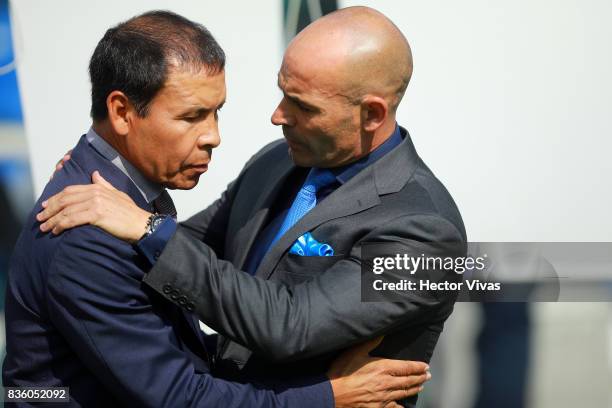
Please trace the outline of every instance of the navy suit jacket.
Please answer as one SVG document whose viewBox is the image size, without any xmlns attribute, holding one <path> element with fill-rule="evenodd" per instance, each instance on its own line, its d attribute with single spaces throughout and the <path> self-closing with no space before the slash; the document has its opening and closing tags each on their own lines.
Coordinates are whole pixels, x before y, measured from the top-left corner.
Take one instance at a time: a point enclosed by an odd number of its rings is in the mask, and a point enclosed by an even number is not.
<svg viewBox="0 0 612 408">
<path fill-rule="evenodd" d="M 298 383 L 266 387 L 262 385 L 234 383 L 211 377 L 200 332 L 193 318 L 141 283 L 146 268 L 145 260 L 129 245 L 92 226 L 74 228 L 58 236 L 41 233 L 35 216 L 41 209 L 41 202 L 69 185 L 90 183 L 90 174 L 96 169 L 118 189 L 126 193 L 142 208 L 152 210 L 131 180 L 100 154 L 82 137 L 72 154 L 72 158 L 47 186 L 28 218 L 15 248 L 9 274 L 6 302 L 7 355 L 3 367 L 3 382 L 6 387 L 49 386 L 66 386 L 70 388 L 71 404 L 79 406 L 113 406 L 117 405 L 144 406 L 209 407 L 334 406 L 329 381 L 321 381 L 321 377 Z"/>
</svg>

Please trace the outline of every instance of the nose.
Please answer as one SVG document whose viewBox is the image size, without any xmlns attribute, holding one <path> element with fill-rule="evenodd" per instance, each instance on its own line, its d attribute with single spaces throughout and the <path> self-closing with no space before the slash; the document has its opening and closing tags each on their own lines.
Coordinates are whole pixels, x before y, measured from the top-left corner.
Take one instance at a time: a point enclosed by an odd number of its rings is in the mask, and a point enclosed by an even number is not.
<svg viewBox="0 0 612 408">
<path fill-rule="evenodd" d="M 220 135 L 218 127 L 218 123 L 216 121 L 207 131 L 202 133 L 198 138 L 197 144 L 199 149 L 215 148 L 219 146 L 221 142 Z"/>
<path fill-rule="evenodd" d="M 290 127 L 295 125 L 295 117 L 289 113 L 285 98 L 283 98 L 273 113 L 271 117 L 271 121 L 273 125 L 280 126 L 278 125 L 290 126 Z"/>
</svg>

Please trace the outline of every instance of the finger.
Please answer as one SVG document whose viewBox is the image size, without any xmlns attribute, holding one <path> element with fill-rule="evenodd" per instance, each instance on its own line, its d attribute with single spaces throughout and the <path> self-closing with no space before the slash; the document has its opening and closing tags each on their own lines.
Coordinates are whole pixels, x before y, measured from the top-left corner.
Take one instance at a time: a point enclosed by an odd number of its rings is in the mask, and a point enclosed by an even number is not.
<svg viewBox="0 0 612 408">
<path fill-rule="evenodd" d="M 83 191 L 79 191 L 72 193 L 60 193 L 50 198 L 46 201 L 42 203 L 44 209 L 36 215 L 36 219 L 41 222 L 45 221 L 62 211 L 68 208 L 70 213 L 75 209 L 69 209 L 70 206 L 89 201 L 94 195 L 93 191 L 88 190 Z"/>
<path fill-rule="evenodd" d="M 100 186 L 92 184 L 85 184 L 83 185 L 70 185 L 66 187 L 60 192 L 55 194 L 45 201 L 42 202 L 43 207 L 45 207 L 49 201 L 56 197 L 63 197 L 61 196 L 72 194 L 84 192 L 88 192 L 93 194 L 96 191 L 101 191 Z"/>
<path fill-rule="evenodd" d="M 402 408 L 402 406 L 398 404 L 394 401 L 391 401 L 384 405 L 384 408 Z"/>
<path fill-rule="evenodd" d="M 55 215 L 40 225 L 40 231 L 45 232 L 51 231 L 55 234 L 58 234 L 64 230 L 76 226 L 85 224 L 94 221 L 93 216 L 96 213 L 90 211 L 91 207 L 88 203 L 80 203 L 71 207 L 70 210 L 65 210 Z"/>
<path fill-rule="evenodd" d="M 102 190 L 99 186 L 91 184 L 85 185 L 70 185 L 65 188 L 61 192 L 57 193 L 48 199 L 42 202 L 41 204 L 43 208 L 47 208 L 49 204 L 57 200 L 69 195 L 86 192 L 93 196 L 98 192 Z"/>
<path fill-rule="evenodd" d="M 100 173 L 97 170 L 92 173 L 92 181 L 96 184 L 100 185 L 110 190 L 116 190 L 112 184 L 111 184 L 102 177 Z"/>
<path fill-rule="evenodd" d="M 415 395 L 422 391 L 423 391 L 424 387 L 422 386 L 415 386 L 410 388 L 402 390 L 395 390 L 388 393 L 387 400 L 396 401 L 404 399 Z"/>
<path fill-rule="evenodd" d="M 417 386 L 420 386 L 431 379 L 431 375 L 428 373 L 420 375 L 413 375 L 409 376 L 399 377 L 390 376 L 388 380 L 385 380 L 384 387 L 388 390 L 397 390 L 406 389 Z"/>
<path fill-rule="evenodd" d="M 386 372 L 398 376 L 404 376 L 417 375 L 422 374 L 429 370 L 429 366 L 425 362 L 411 361 L 398 360 L 390 359 L 379 359 L 375 364 L 382 366 L 381 368 Z"/>
<path fill-rule="evenodd" d="M 101 174 L 97 170 L 92 173 L 92 180 L 95 185 L 99 185 L 108 190 L 118 194 L 118 198 L 130 203 L 134 203 L 129 195 L 121 191 L 117 190 L 114 186 L 101 176 Z"/>
<path fill-rule="evenodd" d="M 60 161 L 56 165 L 54 170 L 50 176 L 49 180 L 52 180 L 55 174 L 63 168 L 63 167 Z"/>
<path fill-rule="evenodd" d="M 56 172 L 60 171 L 63 167 L 63 163 L 64 164 L 71 159 L 71 155 L 72 149 L 71 149 L 56 163 L 54 172 L 50 176 L 49 180 L 52 180 Z"/>
<path fill-rule="evenodd" d="M 54 235 L 58 235 L 65 230 L 73 228 L 79 226 L 89 224 L 93 224 L 97 216 L 95 212 L 90 209 L 84 211 L 73 213 L 63 219 L 51 230 Z"/>
</svg>

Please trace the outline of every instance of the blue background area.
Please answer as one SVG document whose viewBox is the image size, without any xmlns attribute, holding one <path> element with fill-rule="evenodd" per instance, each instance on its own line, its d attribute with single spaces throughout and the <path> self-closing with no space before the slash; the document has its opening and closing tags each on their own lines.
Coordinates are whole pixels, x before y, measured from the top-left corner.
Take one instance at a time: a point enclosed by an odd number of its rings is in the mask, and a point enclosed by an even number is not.
<svg viewBox="0 0 612 408">
<path fill-rule="evenodd" d="M 5 73 L 9 66 L 13 65 L 14 55 L 12 47 L 12 39 L 8 8 L 8 0 L 0 0 L 0 95 L 3 95 L 0 99 L 0 121 L 22 123 L 22 113 L 17 82 L 15 69 L 11 69 L 9 73 Z"/>
</svg>

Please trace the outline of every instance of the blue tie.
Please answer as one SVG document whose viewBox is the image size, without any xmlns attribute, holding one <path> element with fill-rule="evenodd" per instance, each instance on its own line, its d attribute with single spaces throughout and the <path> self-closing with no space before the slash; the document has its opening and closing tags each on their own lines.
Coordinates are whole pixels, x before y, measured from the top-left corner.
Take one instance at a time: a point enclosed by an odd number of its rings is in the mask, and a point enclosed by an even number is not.
<svg viewBox="0 0 612 408">
<path fill-rule="evenodd" d="M 322 188 L 331 184 L 335 181 L 335 177 L 329 170 L 325 169 L 312 168 L 305 181 L 302 187 L 296 196 L 282 224 L 273 241 L 271 242 L 270 247 L 283 235 L 292 227 L 306 214 L 315 207 L 317 203 L 316 192 Z"/>
</svg>

